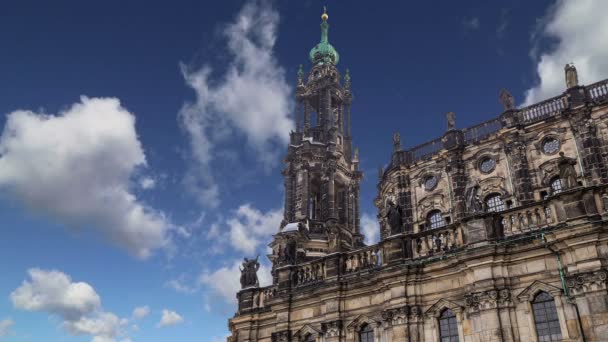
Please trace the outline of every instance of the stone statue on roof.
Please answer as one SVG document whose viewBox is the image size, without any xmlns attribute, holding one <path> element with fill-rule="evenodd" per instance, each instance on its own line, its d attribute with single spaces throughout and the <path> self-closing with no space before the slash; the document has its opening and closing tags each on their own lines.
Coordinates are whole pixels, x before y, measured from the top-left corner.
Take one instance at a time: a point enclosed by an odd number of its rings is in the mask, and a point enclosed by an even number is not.
<svg viewBox="0 0 608 342">
<path fill-rule="evenodd" d="M 515 109 L 514 100 L 514 98 L 512 94 L 507 90 L 503 88 L 500 92 L 499 97 L 500 102 L 503 106 L 505 111 Z"/>
<path fill-rule="evenodd" d="M 578 86 L 578 76 L 577 71 L 573 63 L 570 63 L 565 65 L 565 75 L 566 85 L 568 89 Z"/>
</svg>

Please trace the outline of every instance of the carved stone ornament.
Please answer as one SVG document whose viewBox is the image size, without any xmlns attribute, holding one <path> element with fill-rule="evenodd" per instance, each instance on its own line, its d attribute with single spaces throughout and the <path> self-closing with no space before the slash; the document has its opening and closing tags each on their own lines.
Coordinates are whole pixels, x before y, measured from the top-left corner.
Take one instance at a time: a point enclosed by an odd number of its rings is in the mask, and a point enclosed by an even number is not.
<svg viewBox="0 0 608 342">
<path fill-rule="evenodd" d="M 409 306 L 404 306 L 399 308 L 383 310 L 382 314 L 382 318 L 387 324 L 392 326 L 395 325 L 405 324 L 408 320 L 408 315 L 409 317 L 411 311 Z"/>
<path fill-rule="evenodd" d="M 481 311 L 486 310 L 493 309 L 507 305 L 511 303 L 511 294 L 509 290 L 505 288 L 499 290 L 495 289 L 486 291 L 470 293 L 465 295 L 465 303 L 467 312 L 472 313 Z"/>
<path fill-rule="evenodd" d="M 565 75 L 566 87 L 569 89 L 578 86 L 578 76 L 577 71 L 574 65 L 575 64 L 570 63 L 565 65 Z"/>
<path fill-rule="evenodd" d="M 393 135 L 393 141 L 394 151 L 400 151 L 401 149 L 401 145 L 400 134 L 396 132 Z"/>
<path fill-rule="evenodd" d="M 271 341 L 274 342 L 289 342 L 290 340 L 290 331 L 288 330 L 284 330 L 286 331 L 283 331 L 272 333 L 271 337 Z"/>
<path fill-rule="evenodd" d="M 500 103 L 502 104 L 505 111 L 511 110 L 515 109 L 514 101 L 514 97 L 513 96 L 508 90 L 504 89 L 503 88 L 500 92 L 499 97 Z"/>
<path fill-rule="evenodd" d="M 321 324 L 321 329 L 323 333 L 326 338 L 336 337 L 340 335 L 340 331 L 342 327 L 342 321 L 338 320 L 334 321 L 333 321 Z"/>
<path fill-rule="evenodd" d="M 605 292 L 607 288 L 607 284 L 608 272 L 604 270 L 599 270 L 599 271 L 575 274 L 566 278 L 566 285 L 568 288 L 571 295 L 577 295 L 586 293 L 590 292 L 594 292 L 598 291 Z"/>
<path fill-rule="evenodd" d="M 453 112 L 448 112 L 446 115 L 447 125 L 448 131 L 450 130 L 454 130 L 455 128 L 455 113 Z"/>
<path fill-rule="evenodd" d="M 480 187 L 477 183 L 474 185 L 469 187 L 466 191 L 466 206 L 468 214 L 474 214 L 483 211 L 483 204 L 481 200 Z"/>
<path fill-rule="evenodd" d="M 576 165 L 576 161 L 571 158 L 565 157 L 563 152 L 560 152 L 560 156 L 558 160 L 559 176 L 561 180 L 563 189 L 569 189 L 573 188 L 577 186 L 577 178 L 576 171 L 574 165 Z"/>
<path fill-rule="evenodd" d="M 241 274 L 240 281 L 242 289 L 250 287 L 259 287 L 259 282 L 257 276 L 257 272 L 260 267 L 258 260 L 259 256 L 252 260 L 244 258 L 243 264 L 243 268 L 240 268 Z"/>
</svg>

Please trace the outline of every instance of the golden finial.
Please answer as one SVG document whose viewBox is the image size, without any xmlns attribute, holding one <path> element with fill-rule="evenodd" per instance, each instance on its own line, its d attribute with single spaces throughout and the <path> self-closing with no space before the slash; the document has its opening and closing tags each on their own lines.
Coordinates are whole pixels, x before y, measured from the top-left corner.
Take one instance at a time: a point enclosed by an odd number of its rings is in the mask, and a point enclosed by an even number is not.
<svg viewBox="0 0 608 342">
<path fill-rule="evenodd" d="M 327 13 L 326 6 L 323 7 L 324 11 L 321 17 L 323 21 L 327 21 L 328 17 Z"/>
</svg>

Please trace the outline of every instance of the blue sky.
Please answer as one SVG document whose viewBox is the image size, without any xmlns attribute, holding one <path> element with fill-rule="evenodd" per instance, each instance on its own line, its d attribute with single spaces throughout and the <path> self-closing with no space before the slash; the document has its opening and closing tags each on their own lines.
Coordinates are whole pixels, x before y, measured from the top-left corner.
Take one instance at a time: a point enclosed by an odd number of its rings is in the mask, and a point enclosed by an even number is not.
<svg viewBox="0 0 608 342">
<path fill-rule="evenodd" d="M 234 295 L 238 287 L 238 261 L 244 256 L 265 255 L 267 243 L 280 224 L 283 197 L 281 163 L 292 122 L 293 92 L 298 64 L 308 67 L 308 51 L 318 42 L 321 6 L 328 5 L 331 42 L 341 54 L 339 69 L 350 68 L 352 79 L 354 144 L 360 148 L 361 167 L 366 174 L 362 187 L 362 223 L 369 242 L 378 238 L 373 201 L 378 167 L 389 161 L 394 130 L 400 132 L 405 148 L 439 136 L 445 131 L 445 112 L 455 111 L 457 126 L 462 128 L 500 115 L 498 91 L 507 87 L 522 106 L 559 94 L 564 89 L 563 64 L 574 61 L 582 83 L 588 84 L 608 77 L 608 49 L 601 42 L 608 34 L 606 1 L 470 1 L 384 2 L 380 5 L 365 1 L 230 1 L 181 1 L 169 3 L 134 1 L 104 1 L 12 2 L 0 6 L 0 191 L 0 261 L 0 341 L 219 341 L 227 335 L 227 319 L 235 313 Z M 259 277 L 269 282 L 268 266 L 265 261 Z"/>
</svg>

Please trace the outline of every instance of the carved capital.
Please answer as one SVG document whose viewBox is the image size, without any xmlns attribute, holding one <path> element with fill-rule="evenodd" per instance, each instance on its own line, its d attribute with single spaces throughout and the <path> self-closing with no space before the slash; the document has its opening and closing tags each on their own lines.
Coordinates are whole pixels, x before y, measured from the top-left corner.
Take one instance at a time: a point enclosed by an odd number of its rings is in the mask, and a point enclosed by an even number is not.
<svg viewBox="0 0 608 342">
<path fill-rule="evenodd" d="M 589 272 L 572 275 L 566 278 L 566 285 L 571 295 L 575 296 L 580 295 L 591 292 L 601 291 L 605 292 L 607 288 L 607 284 L 606 280 L 608 277 L 608 272 L 604 270 L 598 270 L 600 271 Z"/>
<path fill-rule="evenodd" d="M 477 292 L 469 293 L 465 295 L 465 303 L 466 309 L 468 313 L 473 313 L 486 310 L 495 309 L 499 307 L 503 307 L 511 304 L 511 294 L 509 290 L 505 288 L 501 289 L 494 289 L 486 291 Z"/>
<path fill-rule="evenodd" d="M 321 324 L 321 329 L 325 337 L 326 338 L 335 337 L 340 335 L 340 332 L 342 328 L 342 322 L 341 320 L 337 320 L 335 321 L 327 322 Z"/>
</svg>

